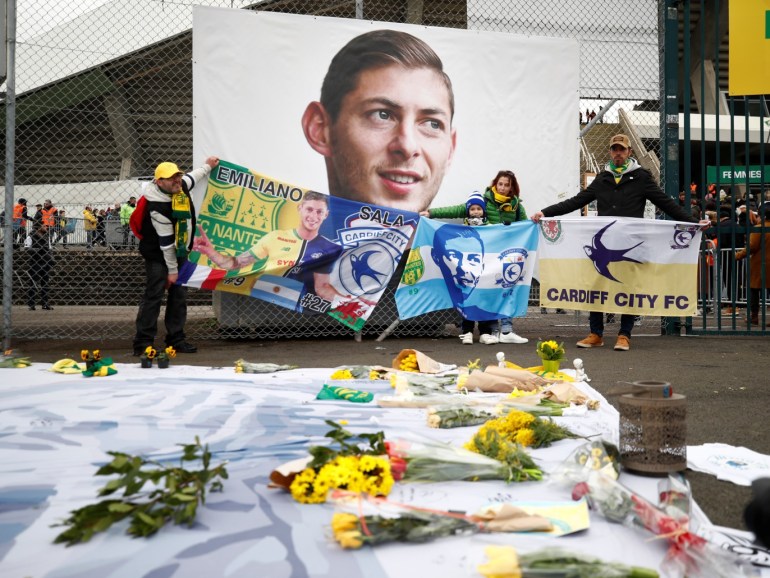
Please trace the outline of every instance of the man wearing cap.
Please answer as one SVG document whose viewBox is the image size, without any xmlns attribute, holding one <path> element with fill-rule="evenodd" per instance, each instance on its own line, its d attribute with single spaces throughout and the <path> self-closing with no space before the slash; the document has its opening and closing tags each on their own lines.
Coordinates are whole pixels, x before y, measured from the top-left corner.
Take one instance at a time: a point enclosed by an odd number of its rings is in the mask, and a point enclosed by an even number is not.
<svg viewBox="0 0 770 578">
<path fill-rule="evenodd" d="M 206 178 L 210 172 L 219 162 L 218 157 L 208 157 L 203 166 L 185 174 L 172 162 L 162 162 L 156 168 L 153 182 L 146 187 L 144 194 L 147 205 L 141 227 L 140 253 L 145 260 L 146 280 L 145 290 L 136 319 L 136 332 L 133 342 L 133 356 L 140 356 L 147 347 L 153 345 L 157 332 L 157 323 L 165 290 L 168 290 L 164 322 L 166 327 L 165 343 L 181 353 L 194 353 L 198 348 L 186 341 L 184 330 L 187 315 L 186 296 L 186 287 L 176 285 L 179 267 L 189 253 L 188 239 L 193 237 L 195 218 L 190 192 L 198 181 Z M 188 219 L 193 223 L 188 229 Z"/>
<path fill-rule="evenodd" d="M 617 134 L 610 139 L 609 146 L 610 159 L 605 168 L 593 181 L 590 185 L 571 198 L 543 209 L 532 215 L 531 219 L 536 222 L 543 217 L 553 217 L 569 213 L 596 201 L 598 216 L 610 216 L 642 218 L 647 199 L 671 217 L 679 221 L 690 222 L 699 222 L 702 228 L 708 228 L 710 220 L 698 221 L 687 211 L 680 207 L 676 201 L 665 194 L 655 182 L 650 173 L 641 167 L 635 159 L 631 157 L 632 151 L 628 137 L 624 134 Z M 579 348 L 603 347 L 604 316 L 602 312 L 591 312 L 589 317 L 590 335 L 576 344 Z M 633 314 L 622 314 L 618 337 L 614 349 L 618 351 L 628 351 L 630 347 L 630 340 L 635 318 Z"/>
</svg>

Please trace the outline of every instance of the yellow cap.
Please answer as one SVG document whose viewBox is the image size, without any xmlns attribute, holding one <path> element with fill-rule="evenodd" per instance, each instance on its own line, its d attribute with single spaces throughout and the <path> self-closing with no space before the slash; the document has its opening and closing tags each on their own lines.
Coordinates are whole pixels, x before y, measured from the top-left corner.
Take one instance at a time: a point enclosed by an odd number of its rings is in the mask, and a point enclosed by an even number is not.
<svg viewBox="0 0 770 578">
<path fill-rule="evenodd" d="M 183 174 L 183 170 L 182 172 L 175 163 L 167 162 L 162 162 L 156 167 L 155 172 L 155 179 L 167 179 L 179 174 Z"/>
</svg>

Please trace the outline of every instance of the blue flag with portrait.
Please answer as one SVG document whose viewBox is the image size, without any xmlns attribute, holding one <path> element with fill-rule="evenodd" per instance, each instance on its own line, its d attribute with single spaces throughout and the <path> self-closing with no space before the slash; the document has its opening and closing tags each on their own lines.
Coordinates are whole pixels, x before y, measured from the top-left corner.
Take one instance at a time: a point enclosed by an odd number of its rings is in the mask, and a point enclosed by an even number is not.
<svg viewBox="0 0 770 578">
<path fill-rule="evenodd" d="M 395 298 L 400 318 L 405 319 L 429 312 L 452 308 L 457 309 L 466 320 L 481 321 L 522 316 L 526 314 L 538 240 L 537 225 L 529 220 L 507 225 L 492 225 L 476 227 L 458 224 L 444 223 L 423 217 L 419 223 L 413 243 Z"/>
</svg>

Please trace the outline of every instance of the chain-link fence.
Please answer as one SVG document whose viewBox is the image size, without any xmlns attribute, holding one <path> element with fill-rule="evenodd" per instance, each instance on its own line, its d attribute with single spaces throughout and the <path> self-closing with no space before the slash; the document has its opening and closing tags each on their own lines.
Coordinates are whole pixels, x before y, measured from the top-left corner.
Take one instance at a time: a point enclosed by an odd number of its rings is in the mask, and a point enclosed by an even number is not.
<svg viewBox="0 0 770 578">
<path fill-rule="evenodd" d="M 145 273 L 132 236 L 125 234 L 119 207 L 138 194 L 159 160 L 171 160 L 183 167 L 192 167 L 192 1 L 134 0 L 71 2 L 56 0 L 17 0 L 15 105 L 14 201 L 28 199 L 29 218 L 46 199 L 65 214 L 56 217 L 56 232 L 64 232 L 52 246 L 56 261 L 50 279 L 50 311 L 28 310 L 28 289 L 35 284 L 28 272 L 29 263 L 22 248 L 13 253 L 13 337 L 131 338 Z M 241 9 L 258 10 L 537 35 L 576 38 L 581 46 L 580 100 L 576 99 L 575 122 L 580 122 L 581 164 L 576 170 L 575 192 L 605 165 L 609 135 L 627 131 L 643 165 L 660 176 L 660 89 L 657 0 L 473 0 L 469 2 L 437 0 L 278 0 L 258 2 L 227 0 L 196 0 L 195 4 Z M 318 337 L 350 334 L 350 330 L 335 322 L 302 316 L 260 301 L 192 289 L 189 293 L 188 335 L 192 338 L 211 338 L 224 335 Z M 441 312 L 398 324 L 392 286 L 378 305 L 364 332 L 373 336 L 391 328 L 395 335 L 446 333 L 457 320 L 455 312 Z M 534 336 L 551 332 L 550 325 L 582 333 L 586 316 L 539 310 L 536 286 L 531 295 L 531 315 L 516 322 L 516 331 Z M 99 243 L 90 243 L 83 222 L 85 206 L 93 208 L 99 219 Z M 660 319 L 644 320 L 651 333 L 659 333 Z"/>
</svg>

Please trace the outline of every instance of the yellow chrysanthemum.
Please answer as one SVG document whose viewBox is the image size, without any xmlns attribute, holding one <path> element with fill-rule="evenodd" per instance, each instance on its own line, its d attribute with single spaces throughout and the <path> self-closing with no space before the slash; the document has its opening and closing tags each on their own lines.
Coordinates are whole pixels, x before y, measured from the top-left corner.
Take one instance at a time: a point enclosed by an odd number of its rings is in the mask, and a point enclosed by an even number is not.
<svg viewBox="0 0 770 578">
<path fill-rule="evenodd" d="M 293 498 L 300 503 L 323 503 L 326 498 L 326 493 L 319 495 L 315 490 L 314 483 L 316 476 L 316 472 L 311 468 L 307 468 L 295 476 L 289 488 Z"/>
<path fill-rule="evenodd" d="M 465 389 L 467 382 L 469 378 L 469 374 L 462 374 L 458 376 L 457 387 L 458 390 L 462 390 Z"/>
<path fill-rule="evenodd" d="M 369 375 L 369 379 L 372 380 L 376 380 L 380 379 L 380 374 L 377 370 L 371 369 L 370 370 Z"/>
<path fill-rule="evenodd" d="M 404 357 L 401 361 L 399 365 L 399 369 L 403 371 L 415 372 L 419 371 L 416 354 L 410 353 Z"/>
</svg>

